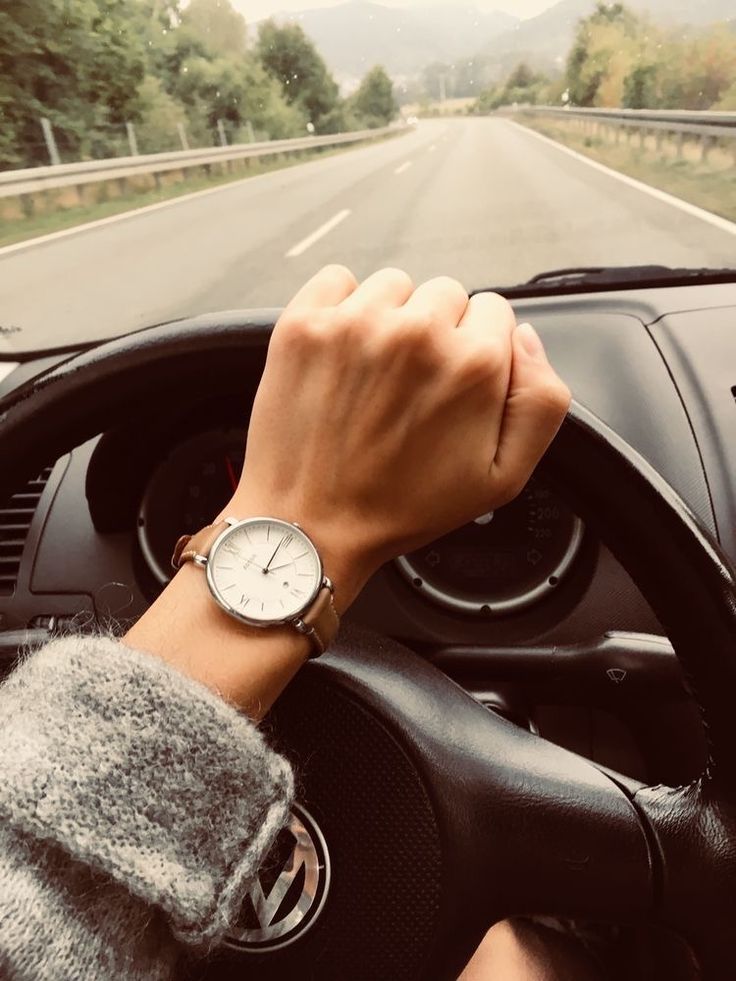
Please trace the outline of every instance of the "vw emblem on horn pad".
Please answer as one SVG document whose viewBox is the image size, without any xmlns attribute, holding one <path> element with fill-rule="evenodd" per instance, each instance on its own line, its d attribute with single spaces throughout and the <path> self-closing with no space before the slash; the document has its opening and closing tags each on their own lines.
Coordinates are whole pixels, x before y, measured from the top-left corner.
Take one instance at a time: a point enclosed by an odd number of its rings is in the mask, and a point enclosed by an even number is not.
<svg viewBox="0 0 736 981">
<path fill-rule="evenodd" d="M 310 814 L 301 805 L 294 805 L 289 824 L 279 835 L 246 896 L 236 928 L 226 937 L 226 943 L 241 950 L 260 953 L 280 949 L 300 938 L 314 923 L 320 915 L 327 897 L 330 881 L 330 862 L 324 837 Z"/>
</svg>

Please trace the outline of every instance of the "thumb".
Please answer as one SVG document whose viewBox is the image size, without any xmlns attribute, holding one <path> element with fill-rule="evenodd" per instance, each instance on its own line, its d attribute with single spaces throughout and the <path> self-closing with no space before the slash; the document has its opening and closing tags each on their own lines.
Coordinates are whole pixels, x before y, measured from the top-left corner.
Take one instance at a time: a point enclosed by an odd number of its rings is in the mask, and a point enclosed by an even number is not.
<svg viewBox="0 0 736 981">
<path fill-rule="evenodd" d="M 496 454 L 489 473 L 492 496 L 501 504 L 511 500 L 523 489 L 542 456 L 554 438 L 569 408 L 572 394 L 548 361 L 541 339 L 530 324 L 522 323 L 515 328 L 511 336 L 512 352 L 512 363 L 510 379 Z"/>
</svg>

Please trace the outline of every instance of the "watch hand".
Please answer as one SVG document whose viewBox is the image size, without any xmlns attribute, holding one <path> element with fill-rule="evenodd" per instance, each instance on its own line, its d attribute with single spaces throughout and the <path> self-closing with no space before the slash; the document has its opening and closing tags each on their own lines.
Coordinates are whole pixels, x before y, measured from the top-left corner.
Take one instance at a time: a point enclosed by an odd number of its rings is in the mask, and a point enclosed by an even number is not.
<svg viewBox="0 0 736 981">
<path fill-rule="evenodd" d="M 284 534 L 273 552 L 265 567 L 261 570 L 264 574 L 268 573 L 270 565 L 277 553 L 286 536 Z"/>
<path fill-rule="evenodd" d="M 271 568 L 267 570 L 269 574 L 276 571 L 289 566 L 292 565 L 292 561 L 288 561 L 290 562 L 283 563 L 277 566 Z"/>
</svg>

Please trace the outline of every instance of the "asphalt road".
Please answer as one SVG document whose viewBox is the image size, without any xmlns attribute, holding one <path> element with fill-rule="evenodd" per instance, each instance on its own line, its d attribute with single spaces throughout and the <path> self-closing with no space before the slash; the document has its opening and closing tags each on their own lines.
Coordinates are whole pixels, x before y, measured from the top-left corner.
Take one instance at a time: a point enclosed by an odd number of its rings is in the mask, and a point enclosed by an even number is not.
<svg viewBox="0 0 736 981">
<path fill-rule="evenodd" d="M 457 277 L 468 287 L 518 283 L 543 270 L 568 266 L 649 263 L 695 266 L 736 266 L 736 235 L 608 175 L 503 119 L 480 118 L 422 121 L 417 130 L 391 140 L 267 174 L 72 235 L 0 255 L 0 327 L 21 326 L 0 344 L 18 350 L 108 336 L 174 317 L 220 309 L 282 305 L 300 283 L 326 262 L 344 261 L 361 277 L 386 264 L 403 266 L 417 280 L 444 273 Z"/>
</svg>

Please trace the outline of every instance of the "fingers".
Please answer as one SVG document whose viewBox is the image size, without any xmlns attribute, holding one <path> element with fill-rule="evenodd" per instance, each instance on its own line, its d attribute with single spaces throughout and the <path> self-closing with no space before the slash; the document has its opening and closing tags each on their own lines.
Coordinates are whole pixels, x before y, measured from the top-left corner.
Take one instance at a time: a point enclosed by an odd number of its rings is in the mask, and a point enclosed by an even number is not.
<svg viewBox="0 0 736 981">
<path fill-rule="evenodd" d="M 471 335 L 478 340 L 482 340 L 494 335 L 502 335 L 509 340 L 516 323 L 513 309 L 506 299 L 497 293 L 491 292 L 479 292 L 469 299 L 465 312 L 458 326 L 469 339 Z"/>
<path fill-rule="evenodd" d="M 494 445 L 499 436 L 504 414 L 510 380 L 512 364 L 512 349 L 511 338 L 515 323 L 514 313 L 508 302 L 498 294 L 489 292 L 477 294 L 470 298 L 464 314 L 452 336 L 453 345 L 459 358 L 477 367 L 485 381 L 487 408 L 486 416 L 489 428 L 489 435 L 494 438 Z"/>
<path fill-rule="evenodd" d="M 345 306 L 366 309 L 371 309 L 402 306 L 412 294 L 414 287 L 412 280 L 406 272 L 393 268 L 385 268 L 367 277 L 351 294 Z"/>
<path fill-rule="evenodd" d="M 358 285 L 355 277 L 351 271 L 345 266 L 335 264 L 324 267 L 299 289 L 287 306 L 287 310 L 294 309 L 336 306 L 352 294 Z"/>
<path fill-rule="evenodd" d="M 491 492 L 497 497 L 500 490 L 504 502 L 513 499 L 525 486 L 537 464 L 557 432 L 568 410 L 571 398 L 569 389 L 557 375 L 547 359 L 542 342 L 530 324 L 525 323 L 518 326 L 511 335 L 512 357 L 511 375 L 496 455 L 489 472 Z"/>
<path fill-rule="evenodd" d="M 453 339 L 459 350 L 480 361 L 485 361 L 494 381 L 493 389 L 499 408 L 498 421 L 502 415 L 511 372 L 512 354 L 511 338 L 515 325 L 515 316 L 509 303 L 499 294 L 489 292 L 475 294 L 468 302 L 465 312 L 459 323 Z"/>
<path fill-rule="evenodd" d="M 439 326 L 455 327 L 463 316 L 468 304 L 468 294 L 464 287 L 456 280 L 449 277 L 437 277 L 422 284 L 407 298 L 402 312 L 411 315 L 413 320 Z"/>
</svg>

